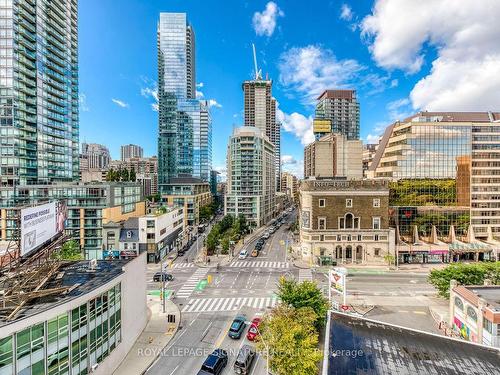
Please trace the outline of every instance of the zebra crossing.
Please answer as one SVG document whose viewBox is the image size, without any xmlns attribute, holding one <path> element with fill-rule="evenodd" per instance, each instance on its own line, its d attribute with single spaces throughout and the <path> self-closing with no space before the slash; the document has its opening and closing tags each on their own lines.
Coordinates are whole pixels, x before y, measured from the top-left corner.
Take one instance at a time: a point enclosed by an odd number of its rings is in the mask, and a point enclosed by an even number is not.
<svg viewBox="0 0 500 375">
<path fill-rule="evenodd" d="M 198 268 L 193 274 L 185 283 L 174 295 L 178 298 L 188 298 L 193 292 L 197 285 L 200 280 L 204 278 L 207 273 L 209 272 L 209 268 Z"/>
<path fill-rule="evenodd" d="M 239 268 L 289 268 L 289 263 L 287 262 L 271 261 L 234 261 L 228 265 L 230 266 L 228 267 Z"/>
<path fill-rule="evenodd" d="M 172 266 L 173 269 L 178 269 L 191 268 L 195 267 L 195 264 L 193 263 L 174 263 Z"/>
<path fill-rule="evenodd" d="M 275 295 L 271 297 L 248 297 L 212 298 L 192 299 L 182 310 L 183 313 L 201 313 L 216 312 L 233 311 L 238 310 L 243 307 L 248 307 L 257 309 L 270 308 L 274 307 L 278 303 L 278 299 Z"/>
<path fill-rule="evenodd" d="M 312 273 L 310 269 L 299 269 L 298 281 L 300 282 L 307 281 L 311 281 L 313 280 Z"/>
</svg>

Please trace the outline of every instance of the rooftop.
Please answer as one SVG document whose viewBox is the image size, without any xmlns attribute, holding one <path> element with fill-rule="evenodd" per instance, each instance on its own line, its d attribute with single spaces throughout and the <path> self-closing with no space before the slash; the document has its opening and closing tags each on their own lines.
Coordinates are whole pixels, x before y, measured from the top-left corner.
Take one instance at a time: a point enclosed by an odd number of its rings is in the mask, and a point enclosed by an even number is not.
<svg viewBox="0 0 500 375">
<path fill-rule="evenodd" d="M 456 286 L 453 290 L 465 298 L 471 303 L 477 306 L 478 304 L 478 299 L 481 298 L 485 300 L 488 304 L 490 308 L 500 313 L 500 286 L 496 285 L 492 285 L 486 286 Z"/>
<path fill-rule="evenodd" d="M 423 111 L 415 114 L 402 120 L 403 123 L 412 121 L 414 119 L 419 117 L 423 117 L 434 118 L 429 120 L 432 122 L 487 122 L 500 121 L 500 112 L 431 112 Z"/>
<path fill-rule="evenodd" d="M 109 282 L 123 273 L 123 267 L 129 260 L 101 260 L 97 262 L 97 266 L 94 271 L 89 268 L 89 261 L 63 262 L 57 270 L 43 286 L 40 291 L 42 295 L 44 290 L 55 288 L 70 288 L 65 292 L 47 295 L 34 299 L 28 301 L 12 320 L 6 320 L 4 314 L 0 315 L 0 327 L 5 326 L 14 322 L 37 314 L 73 299 L 86 294 Z"/>
<path fill-rule="evenodd" d="M 323 375 L 360 374 L 366 375 L 373 374 L 423 374 L 427 375 L 458 374 L 490 374 L 498 373 L 498 364 L 500 360 L 500 350 L 459 340 L 361 318 L 355 317 L 341 313 L 331 312 L 328 342 L 329 346 L 328 367 L 324 370 Z"/>
<path fill-rule="evenodd" d="M 317 100 L 320 100 L 324 98 L 343 99 L 355 99 L 356 97 L 356 90 L 342 89 L 344 90 L 338 89 L 340 90 L 326 90 L 319 96 L 318 96 Z"/>
<path fill-rule="evenodd" d="M 381 179 L 373 180 L 348 180 L 344 178 L 309 178 L 300 181 L 300 191 L 334 191 L 353 190 L 376 191 L 386 191 L 389 195 L 389 181 Z"/>
</svg>

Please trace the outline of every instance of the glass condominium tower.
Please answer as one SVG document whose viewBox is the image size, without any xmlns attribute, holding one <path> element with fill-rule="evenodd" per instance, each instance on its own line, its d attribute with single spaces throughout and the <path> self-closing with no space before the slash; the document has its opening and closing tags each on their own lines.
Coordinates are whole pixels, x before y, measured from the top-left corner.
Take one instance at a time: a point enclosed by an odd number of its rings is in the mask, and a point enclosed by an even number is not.
<svg viewBox="0 0 500 375">
<path fill-rule="evenodd" d="M 4 187 L 78 180 L 79 176 L 78 164 L 79 160 L 78 75 L 78 0 L 43 1 L 13 0 L 0 0 L 0 185 Z"/>
<path fill-rule="evenodd" d="M 161 13 L 158 28 L 158 61 L 159 107 L 158 169 L 160 192 L 165 192 L 171 179 L 186 174 L 199 178 L 208 182 L 210 178 L 211 162 L 211 120 L 207 103 L 196 99 L 195 60 L 195 36 L 193 28 L 189 24 L 185 13 Z"/>
</svg>

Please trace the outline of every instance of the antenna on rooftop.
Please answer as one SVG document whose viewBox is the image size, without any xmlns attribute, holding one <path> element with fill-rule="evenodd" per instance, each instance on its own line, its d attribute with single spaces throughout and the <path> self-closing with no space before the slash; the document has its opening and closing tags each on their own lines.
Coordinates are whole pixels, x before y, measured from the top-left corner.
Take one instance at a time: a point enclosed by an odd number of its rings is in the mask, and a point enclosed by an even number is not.
<svg viewBox="0 0 500 375">
<path fill-rule="evenodd" d="M 261 80 L 262 78 L 262 74 L 261 70 L 258 70 L 256 55 L 256 51 L 254 43 L 252 43 L 253 53 L 254 64 L 255 72 L 255 80 Z"/>
</svg>

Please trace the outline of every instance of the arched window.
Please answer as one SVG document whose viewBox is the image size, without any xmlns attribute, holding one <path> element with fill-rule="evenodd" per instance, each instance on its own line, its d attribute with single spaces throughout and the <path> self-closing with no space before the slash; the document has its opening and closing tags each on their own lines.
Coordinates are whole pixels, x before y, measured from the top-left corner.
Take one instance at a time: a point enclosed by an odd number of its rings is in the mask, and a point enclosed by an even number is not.
<svg viewBox="0 0 500 375">
<path fill-rule="evenodd" d="M 474 321 L 475 322 L 477 322 L 477 315 L 475 310 L 470 306 L 468 306 L 467 309 L 467 317 Z"/>
<path fill-rule="evenodd" d="M 455 305 L 459 310 L 463 311 L 463 307 L 464 308 L 462 300 L 458 297 L 455 297 L 455 302 L 454 300 Z"/>
<path fill-rule="evenodd" d="M 336 245 L 336 259 L 338 259 L 342 258 L 342 248 L 339 244 L 337 247 Z"/>
</svg>

